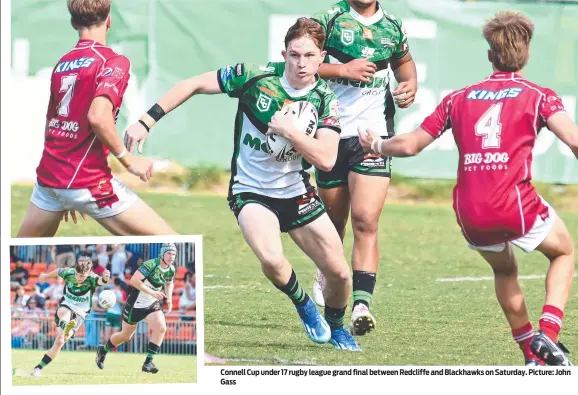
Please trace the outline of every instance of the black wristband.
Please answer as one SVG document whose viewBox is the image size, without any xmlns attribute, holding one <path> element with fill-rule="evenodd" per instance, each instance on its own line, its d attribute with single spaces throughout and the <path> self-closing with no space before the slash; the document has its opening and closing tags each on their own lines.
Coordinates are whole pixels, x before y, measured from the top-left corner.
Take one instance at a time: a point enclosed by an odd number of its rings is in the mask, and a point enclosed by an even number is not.
<svg viewBox="0 0 578 395">
<path fill-rule="evenodd" d="M 148 115 L 157 122 L 166 114 L 162 107 L 156 103 L 147 111 Z"/>
<path fill-rule="evenodd" d="M 148 133 L 149 131 L 150 133 L 150 129 L 148 125 L 141 119 L 140 118 L 138 122 L 142 125 L 144 126 Z"/>
</svg>

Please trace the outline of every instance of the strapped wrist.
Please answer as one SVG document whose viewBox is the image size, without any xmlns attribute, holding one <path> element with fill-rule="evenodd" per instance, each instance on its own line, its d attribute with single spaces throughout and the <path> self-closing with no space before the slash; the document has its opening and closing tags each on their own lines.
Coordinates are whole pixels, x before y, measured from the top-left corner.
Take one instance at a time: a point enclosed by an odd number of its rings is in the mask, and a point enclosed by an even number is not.
<svg viewBox="0 0 578 395">
<path fill-rule="evenodd" d="M 147 112 L 148 115 L 156 122 L 158 122 L 166 113 L 162 107 L 157 103 L 155 103 Z"/>
</svg>

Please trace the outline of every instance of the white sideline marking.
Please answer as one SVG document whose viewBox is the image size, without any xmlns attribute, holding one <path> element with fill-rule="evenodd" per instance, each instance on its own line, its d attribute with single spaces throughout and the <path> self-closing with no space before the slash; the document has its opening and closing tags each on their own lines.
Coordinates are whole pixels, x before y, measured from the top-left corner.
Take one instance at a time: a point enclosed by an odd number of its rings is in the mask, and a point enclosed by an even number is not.
<svg viewBox="0 0 578 395">
<path fill-rule="evenodd" d="M 204 288 L 205 290 L 210 289 L 226 289 L 241 288 L 245 288 L 245 286 L 241 285 L 237 286 L 221 285 L 216 285 L 212 286 L 204 286 Z"/>
<path fill-rule="evenodd" d="M 494 280 L 494 277 L 458 277 L 456 278 L 440 278 L 436 279 L 436 282 L 454 282 L 475 281 L 490 281 Z M 531 279 L 529 280 L 536 279 L 545 279 L 547 275 L 528 275 L 526 276 L 518 276 L 518 279 L 522 280 Z M 574 277 L 578 277 L 578 273 L 574 273 Z"/>
<path fill-rule="evenodd" d="M 259 363 L 264 364 L 268 364 L 273 362 L 284 365 L 303 365 L 316 366 L 317 364 L 311 361 L 295 361 L 285 360 L 277 357 L 273 357 L 273 360 L 254 359 L 238 358 L 228 358 L 225 360 L 232 362 Z"/>
</svg>

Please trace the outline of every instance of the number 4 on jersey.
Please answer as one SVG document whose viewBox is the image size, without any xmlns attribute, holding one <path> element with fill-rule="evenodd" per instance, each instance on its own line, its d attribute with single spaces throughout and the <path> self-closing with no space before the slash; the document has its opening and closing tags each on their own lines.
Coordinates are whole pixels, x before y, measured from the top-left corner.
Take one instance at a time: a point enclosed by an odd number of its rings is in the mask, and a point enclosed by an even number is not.
<svg viewBox="0 0 578 395">
<path fill-rule="evenodd" d="M 499 148 L 500 146 L 501 125 L 500 120 L 500 116 L 502 109 L 502 103 L 496 103 L 490 107 L 478 121 L 475 126 L 475 132 L 477 136 L 483 136 L 482 147 L 483 149 L 492 148 Z"/>
<path fill-rule="evenodd" d="M 69 112 L 69 104 L 72 98 L 75 82 L 76 84 L 77 74 L 73 74 L 71 75 L 63 76 L 61 80 L 61 87 L 59 91 L 61 93 L 66 92 L 63 97 L 58 107 L 58 116 L 68 116 Z"/>
</svg>

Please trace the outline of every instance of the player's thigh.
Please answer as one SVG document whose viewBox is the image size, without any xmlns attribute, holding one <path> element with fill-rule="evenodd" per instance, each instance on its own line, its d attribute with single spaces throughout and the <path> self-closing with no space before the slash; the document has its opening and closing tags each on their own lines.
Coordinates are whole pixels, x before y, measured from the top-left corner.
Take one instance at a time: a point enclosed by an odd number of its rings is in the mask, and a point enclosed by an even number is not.
<svg viewBox="0 0 578 395">
<path fill-rule="evenodd" d="M 280 226 L 278 217 L 268 208 L 258 203 L 249 203 L 242 207 L 238 215 L 238 222 L 244 238 L 259 260 L 263 263 L 271 263 L 283 259 L 283 251 L 280 233 Z"/>
<path fill-rule="evenodd" d="M 164 313 L 160 310 L 156 310 L 147 315 L 144 321 L 148 324 L 152 331 L 157 332 L 166 332 L 166 321 Z"/>
<path fill-rule="evenodd" d="M 69 321 L 71 319 L 72 315 L 72 311 L 66 307 L 61 306 L 57 308 L 56 315 L 55 317 L 57 325 L 58 325 L 61 320 Z"/>
<path fill-rule="evenodd" d="M 371 175 L 359 173 L 352 171 L 348 175 L 349 183 L 349 191 L 351 202 L 351 214 L 352 224 L 354 231 L 358 230 L 376 232 L 378 227 L 379 218 L 382 212 L 390 182 L 390 178 L 380 174 L 376 175 Z"/>
<path fill-rule="evenodd" d="M 537 250 L 543 253 L 548 259 L 552 259 L 562 255 L 570 255 L 574 253 L 574 242 L 564 222 L 560 217 L 556 216 L 555 222 L 545 239 L 538 245 Z"/>
<path fill-rule="evenodd" d="M 127 209 L 121 213 L 110 217 L 102 218 L 95 218 L 96 221 L 107 230 L 114 235 L 124 236 L 129 235 L 173 235 L 177 234 L 152 208 L 138 197 L 135 202 Z"/>
<path fill-rule="evenodd" d="M 326 211 L 332 222 L 333 222 L 339 233 L 342 233 L 345 227 L 349 215 L 350 201 L 350 197 L 348 187 L 347 185 L 341 185 L 331 188 L 318 188 L 318 193 L 325 206 Z"/>
<path fill-rule="evenodd" d="M 43 237 L 53 237 L 58 229 L 60 223 L 63 217 L 64 211 L 50 211 L 37 207 L 34 203 L 30 202 L 27 209 L 24 219 L 20 227 L 16 237 L 20 238 Z"/>
<path fill-rule="evenodd" d="M 477 249 L 478 252 L 491 267 L 495 274 L 512 274 L 517 272 L 517 263 L 513 248 L 510 243 L 503 243 L 505 244 L 496 247 L 492 252 L 490 247 L 485 250 L 481 249 Z M 502 247 L 503 246 L 503 250 L 499 251 Z"/>
<path fill-rule="evenodd" d="M 290 236 L 303 252 L 312 259 L 322 272 L 327 273 L 350 272 L 344 256 L 343 246 L 340 238 L 328 215 L 324 213 L 313 221 L 301 227 L 289 231 Z"/>
</svg>

